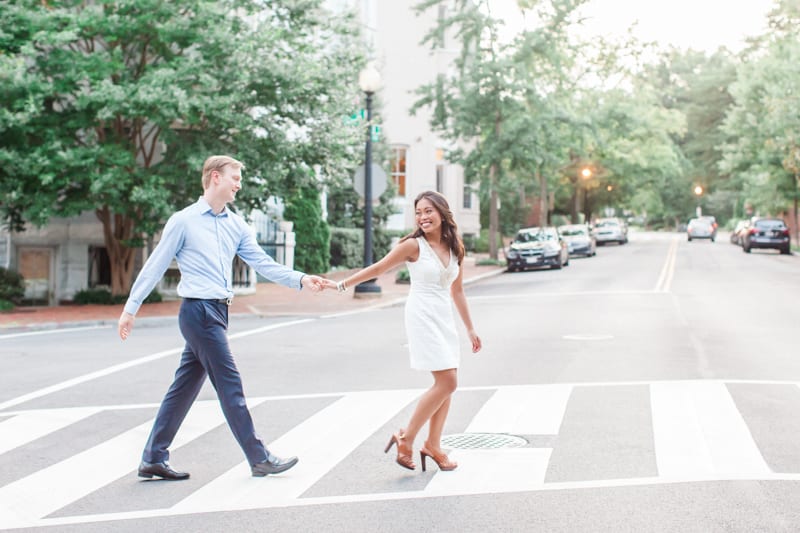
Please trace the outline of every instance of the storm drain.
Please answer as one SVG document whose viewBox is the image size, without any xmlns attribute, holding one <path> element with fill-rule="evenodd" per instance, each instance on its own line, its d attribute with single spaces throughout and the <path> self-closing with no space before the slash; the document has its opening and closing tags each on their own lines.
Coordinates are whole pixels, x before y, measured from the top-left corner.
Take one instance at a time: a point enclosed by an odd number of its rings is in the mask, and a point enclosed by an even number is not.
<svg viewBox="0 0 800 533">
<path fill-rule="evenodd" d="M 443 447 L 459 449 L 487 449 L 524 447 L 528 445 L 528 441 L 522 437 L 506 434 L 484 433 L 463 433 L 443 436 L 441 440 Z"/>
</svg>

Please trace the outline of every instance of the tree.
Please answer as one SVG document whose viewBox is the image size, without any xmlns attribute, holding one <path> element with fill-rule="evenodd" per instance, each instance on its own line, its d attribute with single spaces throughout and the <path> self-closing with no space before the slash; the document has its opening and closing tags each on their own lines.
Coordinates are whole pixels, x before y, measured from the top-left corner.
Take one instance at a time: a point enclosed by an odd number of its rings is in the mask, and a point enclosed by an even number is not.
<svg viewBox="0 0 800 533">
<path fill-rule="evenodd" d="M 301 271 L 320 274 L 326 273 L 330 267 L 330 229 L 327 223 L 322 219 L 321 212 L 320 194 L 316 188 L 309 186 L 304 186 L 287 197 L 284 218 L 296 221 L 294 228 L 296 235 L 295 267 Z"/>
<path fill-rule="evenodd" d="M 355 27 L 321 10 L 321 0 L 225 0 L 217 2 L 194 0 L 100 0 L 92 3 L 72 1 L 0 0 L 0 141 L 0 184 L 3 192 L 0 214 L 11 229 L 20 230 L 28 223 L 42 225 L 55 216 L 69 216 L 93 209 L 102 223 L 111 265 L 113 295 L 124 294 L 130 289 L 135 248 L 162 225 L 168 214 L 200 195 L 199 169 L 208 154 L 227 153 L 245 162 L 247 185 L 238 196 L 239 208 L 263 207 L 268 197 L 306 186 L 316 186 L 315 165 L 328 177 L 342 174 L 358 145 L 359 133 L 342 122 L 357 91 L 352 81 L 363 60 Z"/>
<path fill-rule="evenodd" d="M 707 199 L 708 203 L 715 206 L 714 211 L 718 219 L 734 216 L 735 202 L 731 201 L 731 191 L 736 188 L 729 175 L 720 173 L 719 164 L 722 159 L 721 147 L 726 137 L 720 128 L 733 101 L 728 88 L 736 78 L 736 59 L 723 48 L 711 55 L 690 50 L 684 51 L 673 48 L 662 54 L 658 63 L 647 67 L 641 76 L 640 83 L 656 88 L 662 104 L 666 109 L 678 111 L 685 116 L 686 128 L 684 134 L 672 136 L 686 159 L 684 200 L 691 196 L 688 190 L 692 184 L 700 185 L 708 192 Z"/>
<path fill-rule="evenodd" d="M 502 193 L 519 190 L 525 172 L 536 167 L 535 158 L 541 158 L 542 150 L 524 150 L 529 147 L 519 145 L 518 135 L 523 126 L 518 122 L 538 110 L 530 110 L 534 93 L 541 99 L 548 89 L 542 84 L 530 86 L 538 70 L 564 71 L 557 67 L 564 57 L 561 47 L 573 13 L 583 0 L 553 0 L 549 2 L 519 2 L 520 10 L 536 15 L 541 22 L 535 29 L 526 31 L 510 41 L 500 36 L 502 22 L 492 17 L 490 1 L 457 0 L 453 8 L 427 36 L 425 41 L 436 47 L 442 32 L 454 32 L 460 40 L 460 54 L 455 63 L 455 74 L 449 77 L 443 75 L 435 82 L 420 88 L 420 99 L 415 106 L 433 106 L 435 111 L 432 126 L 457 147 L 448 154 L 450 160 L 464 165 L 466 179 L 480 180 L 482 196 L 487 199 L 489 210 L 489 253 L 492 258 L 498 258 L 497 234 L 500 227 L 498 201 Z M 438 0 L 427 0 L 419 4 L 418 9 L 425 10 L 439 4 Z M 519 147 L 513 164 L 509 161 L 514 147 Z M 515 177 L 512 167 L 519 172 Z"/>
<path fill-rule="evenodd" d="M 775 213 L 785 210 L 797 197 L 797 177 L 792 165 L 793 155 L 800 145 L 800 117 L 796 111 L 800 102 L 800 74 L 797 66 L 800 62 L 800 42 L 793 38 L 777 39 L 767 44 L 763 54 L 740 66 L 736 80 L 730 89 L 734 102 L 721 128 L 728 138 L 722 148 L 723 158 L 719 165 L 722 171 L 733 175 L 745 201 L 766 212 Z"/>
</svg>

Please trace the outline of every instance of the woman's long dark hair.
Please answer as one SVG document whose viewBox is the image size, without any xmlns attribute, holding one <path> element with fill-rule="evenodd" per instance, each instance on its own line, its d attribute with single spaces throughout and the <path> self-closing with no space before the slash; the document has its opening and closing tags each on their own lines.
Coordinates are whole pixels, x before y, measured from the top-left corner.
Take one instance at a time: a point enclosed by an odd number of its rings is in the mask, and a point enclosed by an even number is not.
<svg viewBox="0 0 800 533">
<path fill-rule="evenodd" d="M 417 196 L 414 201 L 414 205 L 415 211 L 419 201 L 426 199 L 430 201 L 436 209 L 440 215 L 442 220 L 441 240 L 444 241 L 457 257 L 459 266 L 461 265 L 465 254 L 464 246 L 458 232 L 458 228 L 455 222 L 453 214 L 445 197 L 440 193 L 433 191 L 424 191 Z M 401 242 L 411 238 L 415 238 L 425 235 L 419 226 L 416 230 L 402 238 Z"/>
</svg>

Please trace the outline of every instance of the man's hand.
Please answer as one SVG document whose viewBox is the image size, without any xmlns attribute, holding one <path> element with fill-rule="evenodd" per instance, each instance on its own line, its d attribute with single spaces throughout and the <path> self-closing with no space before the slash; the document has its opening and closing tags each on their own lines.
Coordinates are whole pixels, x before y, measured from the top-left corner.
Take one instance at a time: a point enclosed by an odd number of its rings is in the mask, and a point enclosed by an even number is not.
<svg viewBox="0 0 800 533">
<path fill-rule="evenodd" d="M 304 275 L 301 280 L 301 283 L 304 288 L 307 288 L 313 292 L 318 292 L 323 290 L 327 288 L 336 288 L 336 284 L 332 281 L 322 277 L 314 275 Z"/>
<path fill-rule="evenodd" d="M 120 337 L 123 341 L 127 339 L 128 336 L 132 330 L 134 325 L 135 317 L 129 313 L 123 311 L 120 317 L 118 324 L 118 332 Z"/>
</svg>

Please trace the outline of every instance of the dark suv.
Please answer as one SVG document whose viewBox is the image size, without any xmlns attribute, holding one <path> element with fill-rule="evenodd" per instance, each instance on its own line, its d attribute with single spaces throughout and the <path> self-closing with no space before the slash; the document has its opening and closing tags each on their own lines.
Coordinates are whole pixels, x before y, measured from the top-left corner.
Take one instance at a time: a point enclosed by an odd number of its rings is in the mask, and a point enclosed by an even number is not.
<svg viewBox="0 0 800 533">
<path fill-rule="evenodd" d="M 517 233 L 506 252 L 507 270 L 511 272 L 518 270 L 522 270 L 547 266 L 553 269 L 558 269 L 569 265 L 569 255 L 567 245 L 555 227 L 532 227 L 520 229 Z"/>
<path fill-rule="evenodd" d="M 754 248 L 767 248 L 778 249 L 781 254 L 791 254 L 789 228 L 782 219 L 762 218 L 752 222 L 749 228 L 742 232 L 742 247 L 745 253 L 749 253 Z"/>
</svg>

